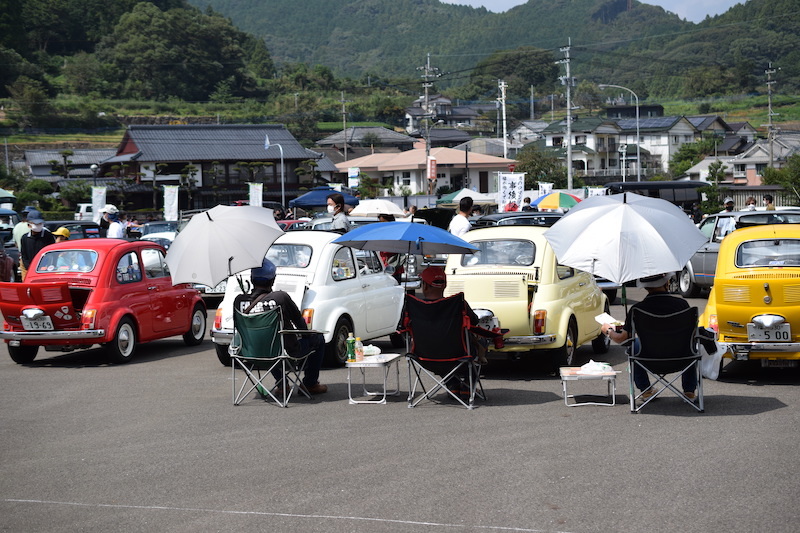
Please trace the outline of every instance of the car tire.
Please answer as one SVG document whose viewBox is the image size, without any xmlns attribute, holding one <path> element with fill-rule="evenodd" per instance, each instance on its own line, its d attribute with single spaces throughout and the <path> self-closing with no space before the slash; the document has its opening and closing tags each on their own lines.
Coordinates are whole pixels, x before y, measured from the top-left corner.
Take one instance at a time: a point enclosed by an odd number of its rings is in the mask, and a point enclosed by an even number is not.
<svg viewBox="0 0 800 533">
<path fill-rule="evenodd" d="M 16 346 L 6 345 L 10 356 L 13 361 L 18 364 L 30 364 L 35 358 L 38 352 L 39 346 L 24 345 Z"/>
<path fill-rule="evenodd" d="M 229 367 L 231 364 L 231 359 L 228 351 L 229 347 L 228 345 L 216 344 L 215 342 L 215 349 L 218 359 L 223 366 Z"/>
<path fill-rule="evenodd" d="M 684 267 L 680 274 L 678 286 L 679 285 L 679 293 L 685 298 L 690 298 L 697 297 L 700 292 L 700 288 L 693 282 L 691 273 L 687 267 Z"/>
<path fill-rule="evenodd" d="M 349 320 L 344 317 L 340 317 L 336 324 L 331 341 L 326 344 L 325 355 L 326 363 L 331 366 L 341 366 L 345 364 L 347 358 L 346 343 L 349 334 L 353 332 L 353 328 Z"/>
<path fill-rule="evenodd" d="M 128 317 L 124 317 L 119 323 L 113 340 L 106 344 L 106 349 L 109 360 L 113 363 L 117 364 L 121 364 L 129 362 L 135 354 L 137 337 L 136 328 L 133 321 Z"/>
<path fill-rule="evenodd" d="M 555 350 L 555 356 L 554 361 L 557 367 L 566 366 L 575 366 L 576 362 L 577 342 L 577 337 L 578 333 L 577 326 L 575 319 L 571 317 L 568 324 L 565 341 L 563 346 Z"/>
<path fill-rule="evenodd" d="M 207 317 L 205 309 L 199 304 L 194 307 L 192 312 L 189 329 L 183 336 L 184 343 L 188 346 L 195 346 L 200 344 L 203 342 L 207 326 Z"/>
<path fill-rule="evenodd" d="M 389 335 L 391 344 L 392 348 L 406 348 L 406 342 L 404 337 L 402 334 L 394 333 Z"/>
</svg>

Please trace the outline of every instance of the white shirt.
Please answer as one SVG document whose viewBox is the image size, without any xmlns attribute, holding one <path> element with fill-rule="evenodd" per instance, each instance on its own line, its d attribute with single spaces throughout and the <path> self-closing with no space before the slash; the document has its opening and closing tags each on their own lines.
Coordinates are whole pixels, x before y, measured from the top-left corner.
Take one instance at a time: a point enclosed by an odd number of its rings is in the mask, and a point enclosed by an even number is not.
<svg viewBox="0 0 800 533">
<path fill-rule="evenodd" d="M 117 238 L 121 239 L 125 238 L 125 229 L 123 225 L 119 222 L 111 222 L 106 234 L 107 238 Z"/>
<path fill-rule="evenodd" d="M 453 217 L 448 227 L 448 231 L 452 234 L 460 237 L 467 233 L 471 229 L 471 225 L 468 219 L 464 215 L 458 214 Z"/>
</svg>

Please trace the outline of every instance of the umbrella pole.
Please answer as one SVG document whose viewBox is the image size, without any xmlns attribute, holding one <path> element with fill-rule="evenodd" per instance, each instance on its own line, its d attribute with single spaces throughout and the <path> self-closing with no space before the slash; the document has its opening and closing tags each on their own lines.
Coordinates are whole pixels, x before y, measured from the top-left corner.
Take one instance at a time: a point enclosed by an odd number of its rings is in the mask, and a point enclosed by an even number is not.
<svg viewBox="0 0 800 533">
<path fill-rule="evenodd" d="M 623 282 L 622 287 L 621 298 L 625 310 L 625 314 L 627 317 L 628 310 L 626 288 L 625 284 Z"/>
</svg>

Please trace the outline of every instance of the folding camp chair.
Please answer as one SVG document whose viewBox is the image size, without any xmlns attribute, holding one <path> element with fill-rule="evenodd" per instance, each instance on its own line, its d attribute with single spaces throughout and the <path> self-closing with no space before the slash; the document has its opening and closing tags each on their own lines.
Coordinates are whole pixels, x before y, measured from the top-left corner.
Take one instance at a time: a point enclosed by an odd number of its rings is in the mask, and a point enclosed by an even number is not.
<svg viewBox="0 0 800 533">
<path fill-rule="evenodd" d="M 234 405 L 239 405 L 241 401 L 255 390 L 266 400 L 271 399 L 282 407 L 286 407 L 293 393 L 298 390 L 307 397 L 312 398 L 301 385 L 300 373 L 304 370 L 309 353 L 295 357 L 288 354 L 283 345 L 283 333 L 295 333 L 294 330 L 283 330 L 281 307 L 257 314 L 246 315 L 234 309 L 234 337 L 229 349 L 231 359 Z M 274 392 L 272 385 L 264 383 L 274 369 L 280 369 L 283 377 L 278 382 Z M 237 368 L 244 371 L 245 378 L 237 392 L 236 378 Z"/>
<path fill-rule="evenodd" d="M 480 364 L 477 357 L 472 355 L 469 330 L 470 324 L 463 293 L 431 302 L 422 300 L 410 295 L 406 296 L 402 331 L 407 335 L 407 357 L 409 372 L 409 386 L 408 407 L 414 407 L 425 399 L 432 400 L 435 394 L 441 389 L 468 409 L 473 409 L 475 396 L 486 400 L 480 378 Z M 434 382 L 430 388 L 426 388 L 425 382 Z M 417 397 L 418 386 L 421 392 Z"/>
<path fill-rule="evenodd" d="M 698 311 L 695 306 L 678 312 L 666 315 L 657 315 L 635 307 L 632 311 L 632 337 L 638 340 L 638 348 L 634 354 L 634 344 L 629 351 L 628 360 L 630 379 L 630 392 L 631 412 L 638 412 L 665 390 L 669 389 L 699 412 L 704 412 L 704 405 L 701 370 L 701 357 L 698 347 Z M 673 384 L 687 372 L 695 373 L 697 383 L 696 403 Z M 638 366 L 656 381 L 638 395 L 635 395 L 633 373 Z M 654 388 L 659 383 L 664 387 L 645 399 L 636 408 L 635 401 L 641 399 L 644 393 Z M 670 379 L 667 374 L 677 374 Z"/>
</svg>

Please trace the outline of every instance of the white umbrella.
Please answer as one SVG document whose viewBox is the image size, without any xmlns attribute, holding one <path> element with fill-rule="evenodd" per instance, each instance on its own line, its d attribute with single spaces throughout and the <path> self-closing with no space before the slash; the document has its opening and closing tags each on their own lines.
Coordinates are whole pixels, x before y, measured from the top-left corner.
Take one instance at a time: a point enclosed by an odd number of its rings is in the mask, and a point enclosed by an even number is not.
<svg viewBox="0 0 800 533">
<path fill-rule="evenodd" d="M 620 284 L 642 277 L 681 270 L 694 254 L 707 240 L 682 210 L 674 204 L 661 199 L 646 197 L 632 193 L 624 193 L 610 196 L 593 196 L 576 205 L 561 219 L 544 233 L 561 264 L 586 271 Z"/>
<path fill-rule="evenodd" d="M 275 222 L 272 210 L 257 206 L 226 206 L 218 205 L 210 210 L 194 215 L 185 228 L 178 233 L 168 251 L 166 261 L 171 273 L 173 284 L 184 283 L 194 283 L 215 286 L 230 275 L 252 268 L 260 266 L 269 247 L 283 232 Z"/>
<path fill-rule="evenodd" d="M 377 216 L 382 214 L 389 215 L 389 214 L 402 217 L 406 215 L 401 208 L 396 204 L 390 201 L 382 199 L 369 199 L 365 200 L 361 200 L 358 205 L 349 212 L 349 215 L 356 216 Z"/>
</svg>

